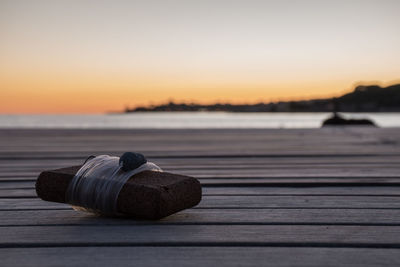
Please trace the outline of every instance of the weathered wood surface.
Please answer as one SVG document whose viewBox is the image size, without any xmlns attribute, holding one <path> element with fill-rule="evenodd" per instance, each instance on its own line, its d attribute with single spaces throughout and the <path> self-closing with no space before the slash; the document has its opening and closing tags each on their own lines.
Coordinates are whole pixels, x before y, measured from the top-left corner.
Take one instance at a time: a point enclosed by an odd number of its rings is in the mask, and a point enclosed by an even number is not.
<svg viewBox="0 0 400 267">
<path fill-rule="evenodd" d="M 293 246 L 352 247 L 391 247 L 400 248 L 400 226 L 340 226 L 320 225 L 316 226 L 304 225 L 231 225 L 185 225 L 152 225 L 115 225 L 72 226 L 65 225 L 61 227 L 43 226 L 20 226 L 17 231 L 12 231 L 13 227 L 4 226 L 0 228 L 0 233 L 3 247 L 18 247 L 23 246 L 30 247 L 53 246 L 72 246 L 81 244 L 83 246 L 96 246 L 106 244 L 112 246 L 149 246 L 168 245 L 172 246 L 181 245 L 202 246 L 206 245 L 223 246 L 235 244 L 239 245 L 260 246 L 264 245 L 285 246 L 289 244 Z"/>
<path fill-rule="evenodd" d="M 118 266 L 208 266 L 247 266 L 269 266 L 286 267 L 290 266 L 315 267 L 325 266 L 329 267 L 344 266 L 360 266 L 364 267 L 381 266 L 400 266 L 399 250 L 387 248 L 349 248 L 309 247 L 258 247 L 244 246 L 230 247 L 222 246 L 214 247 L 185 246 L 143 247 L 121 246 L 115 247 L 106 246 L 102 247 L 57 247 L 25 248 L 2 248 L 2 266 L 63 266 L 66 262 L 65 266 L 110 266 L 110 263 L 118 263 Z"/>
<path fill-rule="evenodd" d="M 30 226 L 85 225 L 137 225 L 148 224 L 157 225 L 161 224 L 178 225 L 200 225 L 204 224 L 219 225 L 268 225 L 272 224 L 299 225 L 365 225 L 376 226 L 383 225 L 400 226 L 400 209 L 340 209 L 336 208 L 324 209 L 285 209 L 281 208 L 271 209 L 266 208 L 262 209 L 225 209 L 221 208 L 217 209 L 192 209 L 181 212 L 158 221 L 133 220 L 124 218 L 108 218 L 74 211 L 68 207 L 64 209 L 22 210 L 12 210 L 2 211 L 3 217 L 0 222 L 0 226 Z"/>
<path fill-rule="evenodd" d="M 295 190 L 290 187 L 278 187 L 274 186 L 264 187 L 226 187 L 228 186 L 220 187 L 207 186 L 203 185 L 202 192 L 203 190 L 203 196 L 209 196 L 213 195 L 218 196 L 238 196 L 242 195 L 255 196 L 261 195 L 270 196 L 280 196 L 284 195 L 291 196 L 297 196 L 301 195 L 306 196 L 379 196 L 400 196 L 400 191 L 398 187 L 394 186 L 348 186 L 344 187 L 340 186 L 332 187 L 300 187 Z M 11 188 L 4 188 L 0 189 L 0 198 L 36 198 L 37 196 L 34 188 L 26 188 L 19 189 Z"/>
<path fill-rule="evenodd" d="M 215 208 L 217 209 L 222 208 L 226 209 L 231 208 L 237 209 L 244 208 L 343 208 L 362 208 L 366 209 L 371 208 L 375 209 L 396 208 L 400 208 L 400 196 L 310 196 L 292 196 L 288 195 L 280 196 L 249 196 L 244 195 L 240 196 L 203 196 L 201 203 L 192 209 Z M 40 198 L 2 198 L 0 205 L 0 210 L 13 210 L 36 209 L 62 209 L 69 208 L 69 205 L 59 203 L 42 201 Z"/>
<path fill-rule="evenodd" d="M 108 266 L 112 265 L 157 266 L 202 266 L 206 265 L 237 266 L 400 266 L 400 129 L 327 128 L 307 130 L 119 130 L 0 130 L 0 248 L 1 266 Z M 69 205 L 45 202 L 37 198 L 34 189 L 35 178 L 41 171 L 79 164 L 89 154 L 107 154 L 118 155 L 129 150 L 142 152 L 165 170 L 198 177 L 203 186 L 203 199 L 199 206 L 168 217 L 159 221 L 151 221 L 100 217 L 73 211 Z"/>
</svg>

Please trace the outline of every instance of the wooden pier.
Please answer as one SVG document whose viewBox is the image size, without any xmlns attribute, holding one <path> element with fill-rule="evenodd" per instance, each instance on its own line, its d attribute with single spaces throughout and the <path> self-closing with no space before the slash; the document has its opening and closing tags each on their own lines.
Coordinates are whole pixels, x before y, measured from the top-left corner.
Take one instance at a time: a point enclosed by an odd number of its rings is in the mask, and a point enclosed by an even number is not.
<svg viewBox="0 0 400 267">
<path fill-rule="evenodd" d="M 400 128 L 337 128 L 288 130 L 280 129 L 250 130 L 246 129 L 198 130 L 0 130 L 0 266 L 240 266 L 400 266 Z M 36 195 L 34 187 L 36 178 L 41 171 L 80 164 L 89 155 L 109 154 L 118 156 L 127 151 L 141 152 L 166 171 L 193 176 L 199 179 L 203 187 L 203 199 L 199 205 L 158 221 L 106 218 L 75 211 L 68 205 L 42 201 Z"/>
</svg>

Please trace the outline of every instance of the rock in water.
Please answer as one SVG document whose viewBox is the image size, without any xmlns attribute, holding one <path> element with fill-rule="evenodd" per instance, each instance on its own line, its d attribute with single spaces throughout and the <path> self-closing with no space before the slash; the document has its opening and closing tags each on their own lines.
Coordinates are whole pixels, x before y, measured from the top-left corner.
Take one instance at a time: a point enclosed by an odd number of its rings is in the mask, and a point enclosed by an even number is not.
<svg viewBox="0 0 400 267">
<path fill-rule="evenodd" d="M 376 127 L 376 125 L 371 120 L 367 119 L 346 119 L 335 113 L 334 112 L 333 116 L 327 119 L 323 122 L 322 127 L 327 126 L 372 126 Z"/>
</svg>

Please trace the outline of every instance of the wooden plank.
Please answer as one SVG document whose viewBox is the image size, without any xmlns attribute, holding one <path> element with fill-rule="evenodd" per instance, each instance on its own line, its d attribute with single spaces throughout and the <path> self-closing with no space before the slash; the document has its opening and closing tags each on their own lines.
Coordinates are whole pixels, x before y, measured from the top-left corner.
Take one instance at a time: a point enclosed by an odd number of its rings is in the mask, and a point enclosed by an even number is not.
<svg viewBox="0 0 400 267">
<path fill-rule="evenodd" d="M 282 140 L 275 140 L 278 144 L 262 142 L 251 144 L 243 142 L 244 139 L 237 138 L 227 143 L 213 142 L 205 140 L 203 141 L 206 145 L 202 147 L 195 143 L 197 140 L 188 140 L 188 144 L 183 145 L 178 142 L 180 141 L 168 143 L 168 140 L 164 140 L 165 143 L 155 143 L 151 141 L 140 143 L 121 143 L 119 150 L 113 141 L 103 144 L 103 149 L 96 146 L 91 146 L 84 141 L 78 142 L 74 145 L 56 146 L 58 145 L 51 146 L 50 141 L 40 144 L 32 145 L 20 143 L 18 147 L 1 147 L 0 159 L 9 159 L 13 158 L 20 159 L 32 158 L 41 159 L 81 159 L 90 154 L 114 154 L 119 155 L 125 151 L 127 147 L 135 147 L 135 150 L 143 153 L 151 157 L 225 157 L 230 155 L 236 157 L 241 157 L 245 156 L 252 157 L 256 156 L 267 157 L 284 157 L 288 156 L 297 157 L 336 157 L 371 156 L 398 157 L 399 153 L 394 144 L 383 146 L 377 142 L 375 145 L 368 145 L 361 143 L 354 145 L 348 145 L 343 141 L 322 145 L 317 142 L 299 146 L 296 143 L 287 145 L 282 145 Z M 153 136 L 154 140 L 163 136 Z M 61 139 L 58 142 L 66 141 Z"/>
<path fill-rule="evenodd" d="M 35 189 L 9 189 L 11 190 L 6 189 L 2 189 L 1 191 L 0 189 L 0 198 L 36 198 L 37 196 Z"/>
<path fill-rule="evenodd" d="M 140 225 L 145 224 L 158 225 L 160 224 L 165 225 L 212 224 L 233 225 L 237 224 L 256 225 L 282 224 L 289 225 L 294 225 L 298 224 L 307 225 L 383 225 L 400 226 L 400 209 L 290 209 L 189 209 L 167 217 L 161 220 L 155 221 L 148 221 L 123 218 L 112 218 L 97 216 L 93 214 L 71 210 L 48 210 L 0 211 L 0 226 L 44 226 L 85 225 Z"/>
<path fill-rule="evenodd" d="M 166 170 L 200 178 L 229 177 L 271 177 L 275 178 L 286 177 L 361 177 L 388 177 L 399 178 L 400 167 L 396 166 L 395 168 L 379 168 L 365 167 L 357 169 L 352 169 L 344 167 L 340 168 L 331 168 L 333 169 L 315 167 L 311 168 L 293 169 L 289 168 L 267 169 L 246 169 L 228 170 L 230 169 L 222 170 L 213 169 L 193 170 Z M 34 171 L 30 174 L 34 175 Z"/>
<path fill-rule="evenodd" d="M 9 199 L 1 199 L 0 206 L 0 211 L 3 210 L 26 210 L 47 209 L 72 209 L 70 205 L 60 203 L 50 202 L 44 201 L 38 198 L 11 198 Z"/>
<path fill-rule="evenodd" d="M 210 177 L 206 178 L 198 178 L 202 185 L 207 186 L 242 186 L 246 187 L 255 186 L 260 186 L 264 187 L 269 186 L 287 186 L 289 187 L 310 186 L 318 187 L 327 186 L 400 186 L 400 178 L 374 177 L 375 178 L 367 177 L 305 177 L 299 177 L 259 178 L 221 177 Z M 13 188 L 17 189 L 20 188 L 34 188 L 36 177 L 24 178 L 19 179 L 7 178 L 0 180 L 0 189 Z"/>
<path fill-rule="evenodd" d="M 36 178 L 35 180 L 25 181 L 27 180 L 17 181 L 0 181 L 0 190 L 7 189 L 34 189 Z"/>
<path fill-rule="evenodd" d="M 384 167 L 366 168 L 368 167 L 353 169 L 344 167 L 340 168 L 307 168 L 301 169 L 291 168 L 263 169 L 207 169 L 197 170 L 193 169 L 189 170 L 183 169 L 178 169 L 164 168 L 164 171 L 201 178 L 229 177 L 236 178 L 241 178 L 245 177 L 252 178 L 256 178 L 260 177 L 265 178 L 275 178 L 316 177 L 328 177 L 343 178 L 347 177 L 362 178 L 377 178 L 381 177 L 394 178 L 400 178 L 400 167 L 397 166 L 392 168 Z M 5 179 L 12 178 L 29 177 L 33 178 L 38 176 L 41 172 L 47 168 L 39 168 L 34 171 L 27 171 L 21 170 L 15 171 L 9 170 L 0 172 L 0 177 Z"/>
<path fill-rule="evenodd" d="M 229 245 L 268 246 L 278 246 L 290 244 L 292 246 L 348 247 L 400 247 L 400 226 L 334 226 L 326 225 L 322 226 L 296 225 L 153 225 L 83 226 L 64 226 L 60 227 L 44 226 L 34 226 L 0 227 L 0 247 L 69 246 L 97 246 L 101 245 L 116 246 L 141 246 L 162 245 L 166 246 L 179 245 L 216 245 L 220 246 Z"/>
<path fill-rule="evenodd" d="M 400 266 L 400 249 L 350 248 L 280 247 L 186 247 L 174 246 L 176 247 L 80 247 L 42 248 L 0 248 L 0 253 L 2 260 L 2 266 L 31 266 L 59 266 L 65 263 L 69 266 L 106 266 L 153 266 L 157 267 L 161 265 L 166 266 L 215 266 L 216 263 L 220 266 L 263 266 L 267 265 L 280 267 L 299 266 L 317 267 L 322 266 L 362 266 L 366 267 L 379 266 Z"/>
<path fill-rule="evenodd" d="M 205 196 L 198 207 L 202 207 L 207 208 L 211 207 L 240 208 L 248 207 L 255 208 L 278 207 L 295 208 L 293 207 L 326 208 L 400 208 L 400 197 L 372 196 L 326 196 L 322 197 L 318 196 Z"/>
<path fill-rule="evenodd" d="M 228 178 L 220 177 L 214 178 L 208 177 L 210 178 L 201 178 L 197 179 L 204 185 L 213 186 L 284 186 L 319 186 L 317 187 L 326 186 L 373 186 L 377 185 L 388 186 L 400 186 L 400 178 L 375 177 L 374 178 L 368 177 L 320 177 L 305 178 L 303 177 L 292 177 L 288 178 L 284 177 L 274 178 L 236 178 L 232 177 Z"/>
<path fill-rule="evenodd" d="M 193 168 L 220 168 L 224 169 L 231 168 L 235 169 L 242 168 L 269 168 L 288 167 L 295 168 L 321 166 L 328 167 L 336 167 L 344 166 L 349 167 L 374 166 L 395 166 L 400 162 L 400 158 L 391 157 L 389 158 L 381 156 L 356 158 L 355 157 L 349 158 L 325 157 L 304 158 L 294 157 L 269 158 L 251 157 L 233 158 L 228 156 L 224 158 L 203 157 L 199 158 L 178 158 L 174 157 L 168 158 L 148 158 L 148 160 L 153 161 L 165 167 L 188 169 Z M 84 159 L 67 160 L 59 159 L 58 160 L 16 159 L 12 160 L 2 159 L 0 162 L 0 170 L 13 169 L 33 169 L 45 167 L 52 167 L 57 168 L 72 165 L 79 165 Z"/>
<path fill-rule="evenodd" d="M 395 186 L 355 186 L 341 187 L 337 186 L 327 187 L 270 187 L 218 187 L 202 186 L 203 196 L 213 195 L 220 196 L 251 195 L 250 196 L 264 195 L 271 196 L 286 195 L 295 196 L 299 195 L 308 196 L 338 196 L 342 195 L 349 196 L 400 196 L 400 188 Z M 16 198 L 37 197 L 36 192 L 34 188 L 20 189 L 0 189 L 0 198 Z"/>
<path fill-rule="evenodd" d="M 327 162 L 317 162 L 322 160 L 317 157 L 308 159 L 301 162 L 290 157 L 283 157 L 278 159 L 272 158 L 254 158 L 250 154 L 249 157 L 232 158 L 229 154 L 225 157 L 220 158 L 206 157 L 192 158 L 188 157 L 174 158 L 150 159 L 165 169 L 176 170 L 206 170 L 210 169 L 221 170 L 246 170 L 255 171 L 260 170 L 289 169 L 319 169 L 346 168 L 350 170 L 358 170 L 363 168 L 374 169 L 379 167 L 393 169 L 399 169 L 398 163 L 400 162 L 398 158 L 394 159 L 390 158 L 386 159 L 382 156 L 371 157 L 360 162 L 353 162 L 354 158 L 344 159 L 330 157 L 324 160 Z M 11 171 L 15 172 L 22 171 L 36 171 L 42 168 L 56 168 L 81 164 L 86 158 L 87 156 L 76 160 L 59 160 L 56 162 L 50 162 L 44 159 L 37 162 L 38 160 L 28 158 L 24 159 L 0 160 L 0 171 Z M 120 154 L 116 154 L 118 157 Z"/>
<path fill-rule="evenodd" d="M 259 168 L 280 167 L 284 168 L 289 167 L 295 168 L 306 167 L 332 167 L 336 166 L 343 167 L 361 166 L 372 167 L 399 165 L 400 161 L 400 157 L 386 157 L 382 156 L 366 157 L 303 157 L 289 157 L 268 157 L 264 158 L 258 157 L 240 157 L 212 158 L 214 157 L 190 158 L 185 157 L 179 158 L 172 157 L 170 158 L 149 158 L 150 161 L 153 161 L 163 167 L 167 167 L 172 169 L 183 168 L 189 169 L 192 168 L 204 168 L 208 169 L 221 168 L 230 168 L 234 169 L 243 168 Z M 44 169 L 59 168 L 67 166 L 78 165 L 82 162 L 83 158 L 66 160 L 66 159 L 26 159 L 14 159 L 10 160 L 4 159 L 0 159 L 0 170 L 8 170 L 12 169 L 14 171 L 30 169 Z"/>
<path fill-rule="evenodd" d="M 126 150 L 126 146 L 135 147 L 146 154 L 183 155 L 189 155 L 194 152 L 198 154 L 207 155 L 218 153 L 239 154 L 245 154 L 249 151 L 254 154 L 269 152 L 278 154 L 287 153 L 303 153 L 309 154 L 326 153 L 335 154 L 340 153 L 349 154 L 356 150 L 360 153 L 376 153 L 391 154 L 398 153 L 396 146 L 399 142 L 395 129 L 318 129 L 296 130 L 289 131 L 280 129 L 273 130 L 269 129 L 251 130 L 246 129 L 240 130 L 171 130 L 141 131 L 123 130 L 119 131 L 95 130 L 41 130 L 37 131 L 27 130 L 23 133 L 18 130 L 3 131 L 0 140 L 8 140 L 0 143 L 1 150 L 9 157 L 14 152 L 20 152 L 25 153 L 30 151 L 41 152 L 74 152 L 76 156 L 81 153 L 97 151 L 102 152 L 113 152 L 108 148 L 113 147 L 113 151 L 120 152 Z M 302 142 L 298 143 L 298 136 L 302 136 Z M 149 150 L 150 142 L 155 145 Z M 236 142 L 239 140 L 246 140 L 246 142 Z"/>
<path fill-rule="evenodd" d="M 249 196 L 245 195 L 237 196 L 217 196 L 211 195 L 209 196 L 204 196 L 200 204 L 194 208 L 237 208 L 241 209 L 246 208 L 327 208 L 348 208 L 379 209 L 377 208 L 385 209 L 389 208 L 394 209 L 400 209 L 400 197 L 374 196 L 326 196 L 322 197 L 318 196 L 266 196 L 262 195 L 258 196 Z M 64 204 L 44 201 L 38 198 L 2 198 L 0 204 L 0 210 L 36 209 L 48 209 L 65 208 L 69 206 Z"/>
<path fill-rule="evenodd" d="M 215 176 L 221 175 L 230 176 L 262 176 L 267 177 L 304 176 L 364 176 L 368 177 L 375 176 L 384 176 L 399 177 L 400 165 L 400 161 L 389 164 L 380 163 L 380 164 L 333 164 L 320 164 L 310 163 L 307 165 L 293 165 L 289 164 L 283 165 L 279 165 L 263 164 L 250 166 L 241 164 L 231 165 L 210 165 L 203 163 L 203 159 L 199 159 L 197 164 L 185 164 L 185 158 L 180 163 L 184 165 L 165 164 L 163 165 L 156 161 L 165 171 L 178 172 L 195 176 L 203 176 L 211 174 Z M 30 160 L 23 161 L 19 161 L 20 165 L 0 167 L 0 177 L 13 176 L 37 176 L 42 170 L 68 166 L 82 163 L 83 159 L 79 161 L 67 162 L 62 164 L 52 165 L 48 165 L 44 164 L 36 166 L 27 166 L 23 163 Z"/>
<path fill-rule="evenodd" d="M 325 148 L 320 151 L 313 151 L 305 153 L 306 147 L 295 151 L 290 151 L 284 147 L 280 147 L 281 151 L 273 151 L 269 153 L 264 152 L 269 151 L 268 146 L 263 150 L 253 152 L 252 150 L 245 153 L 240 151 L 223 151 L 210 153 L 210 151 L 219 151 L 218 144 L 206 151 L 198 151 L 194 148 L 190 151 L 160 152 L 142 149 L 135 149 L 144 154 L 149 158 L 166 158 L 187 159 L 212 158 L 216 159 L 225 158 L 247 158 L 251 159 L 258 158 L 278 159 L 289 158 L 305 159 L 312 158 L 335 158 L 350 159 L 358 157 L 398 159 L 400 155 L 397 151 L 393 152 L 379 151 L 374 150 L 376 147 L 370 151 L 358 151 L 357 147 L 353 147 L 351 151 L 344 153 L 338 148 L 334 151 L 330 151 L 329 148 Z M 34 148 L 22 151 L 16 151 L 13 149 L 9 151 L 0 152 L 0 161 L 5 160 L 30 160 L 34 159 L 39 160 L 80 160 L 84 159 L 89 155 L 93 154 L 100 155 L 98 154 L 120 155 L 126 151 L 126 147 L 136 147 L 127 144 L 122 150 L 99 150 L 89 149 L 81 152 L 71 151 L 64 151 L 61 147 L 56 151 L 38 151 Z M 112 142 L 108 146 L 113 147 Z M 172 145 L 167 148 L 172 149 Z M 359 153 L 354 153 L 355 150 Z M 240 140 L 236 140 L 238 143 Z"/>
<path fill-rule="evenodd" d="M 267 187 L 269 186 L 261 187 L 215 187 L 205 186 L 203 189 L 203 195 L 274 195 L 290 195 L 294 196 L 299 195 L 304 195 L 325 196 L 330 195 L 334 196 L 343 195 L 374 196 L 400 196 L 400 187 L 394 186 L 350 186 L 342 187 L 344 186 L 312 187 Z"/>
</svg>

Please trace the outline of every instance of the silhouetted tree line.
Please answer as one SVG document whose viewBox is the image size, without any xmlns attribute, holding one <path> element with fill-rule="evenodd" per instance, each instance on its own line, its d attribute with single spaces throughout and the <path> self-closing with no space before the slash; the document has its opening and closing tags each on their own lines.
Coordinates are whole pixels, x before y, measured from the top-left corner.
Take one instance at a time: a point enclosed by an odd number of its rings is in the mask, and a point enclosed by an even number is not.
<svg viewBox="0 0 400 267">
<path fill-rule="evenodd" d="M 377 85 L 367 86 L 357 86 L 354 91 L 337 98 L 308 100 L 306 101 L 296 101 L 269 103 L 247 104 L 241 104 L 237 105 L 231 104 L 220 104 L 204 105 L 192 103 L 188 104 L 182 103 L 175 103 L 172 101 L 166 104 L 146 107 L 139 107 L 131 109 L 127 108 L 124 112 L 152 112 L 175 111 L 212 111 L 235 112 L 329 112 L 333 111 L 350 112 L 400 112 L 400 84 L 397 84 L 383 88 Z"/>
</svg>

